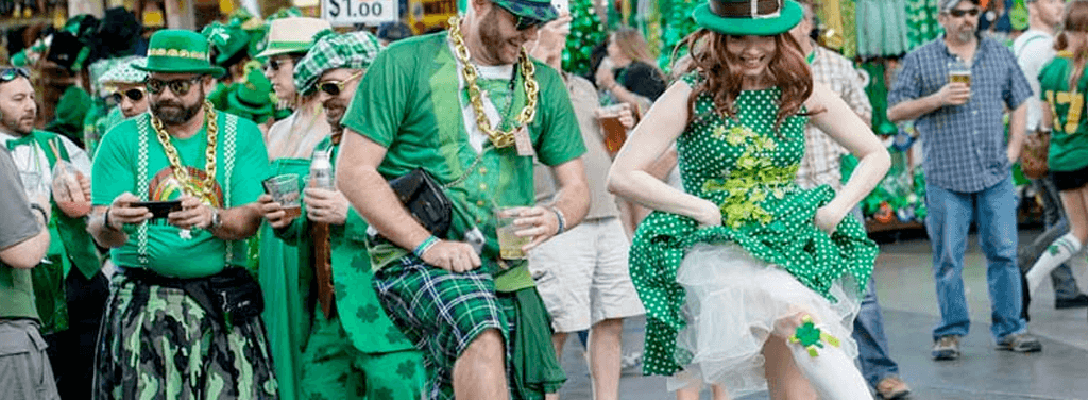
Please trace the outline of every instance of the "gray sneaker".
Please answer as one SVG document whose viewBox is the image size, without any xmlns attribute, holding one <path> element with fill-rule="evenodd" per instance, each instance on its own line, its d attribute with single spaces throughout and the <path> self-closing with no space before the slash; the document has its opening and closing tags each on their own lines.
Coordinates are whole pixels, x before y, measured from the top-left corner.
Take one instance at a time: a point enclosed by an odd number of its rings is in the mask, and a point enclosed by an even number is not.
<svg viewBox="0 0 1088 400">
<path fill-rule="evenodd" d="M 958 336 L 952 335 L 939 337 L 937 340 L 932 351 L 932 355 L 936 361 L 943 361 L 954 360 L 958 358 L 960 354 L 958 340 Z"/>
<path fill-rule="evenodd" d="M 1008 335 L 999 341 L 998 348 L 1002 350 L 1017 352 L 1036 352 L 1041 351 L 1042 347 L 1038 339 L 1032 335 L 1027 333 L 1026 333 Z"/>
</svg>

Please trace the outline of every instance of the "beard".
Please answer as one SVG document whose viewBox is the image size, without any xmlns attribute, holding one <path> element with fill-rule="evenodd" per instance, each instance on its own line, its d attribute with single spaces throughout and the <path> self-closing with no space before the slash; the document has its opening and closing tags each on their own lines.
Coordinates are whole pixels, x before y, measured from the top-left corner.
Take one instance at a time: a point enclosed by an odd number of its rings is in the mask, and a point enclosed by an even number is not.
<svg viewBox="0 0 1088 400">
<path fill-rule="evenodd" d="M 204 96 L 203 89 L 201 88 L 201 94 L 195 102 L 191 104 L 185 104 L 178 100 L 165 100 L 151 103 L 150 107 L 153 115 L 158 118 L 165 124 L 174 126 L 184 124 L 193 118 L 202 109 Z"/>
<path fill-rule="evenodd" d="M 485 50 L 489 52 L 492 59 L 502 64 L 514 64 L 517 60 L 518 54 L 517 50 L 512 57 L 508 56 L 504 52 L 507 46 L 521 47 L 512 42 L 513 38 L 504 38 L 498 27 L 499 24 L 497 11 L 493 11 L 481 19 L 479 31 L 480 40 Z"/>
<path fill-rule="evenodd" d="M 340 124 L 341 120 L 346 112 L 347 104 L 346 104 L 338 99 L 330 99 L 323 103 L 326 119 L 332 129 L 341 129 Z"/>
<path fill-rule="evenodd" d="M 34 127 L 34 114 L 30 113 L 19 117 L 10 117 L 5 114 L 5 115 L 0 116 L 0 124 L 2 124 L 4 129 L 9 132 L 24 136 L 30 134 Z"/>
</svg>

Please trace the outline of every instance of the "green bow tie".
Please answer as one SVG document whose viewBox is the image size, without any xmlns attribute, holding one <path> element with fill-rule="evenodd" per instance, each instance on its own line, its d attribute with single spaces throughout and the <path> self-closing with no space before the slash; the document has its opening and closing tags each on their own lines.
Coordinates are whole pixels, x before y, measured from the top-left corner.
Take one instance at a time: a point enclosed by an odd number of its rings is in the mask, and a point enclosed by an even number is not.
<svg viewBox="0 0 1088 400">
<path fill-rule="evenodd" d="M 13 150 L 19 146 L 25 145 L 29 145 L 33 144 L 34 138 L 32 135 L 24 135 L 26 136 L 19 137 L 15 139 L 8 139 L 6 142 L 6 146 L 9 151 Z"/>
</svg>

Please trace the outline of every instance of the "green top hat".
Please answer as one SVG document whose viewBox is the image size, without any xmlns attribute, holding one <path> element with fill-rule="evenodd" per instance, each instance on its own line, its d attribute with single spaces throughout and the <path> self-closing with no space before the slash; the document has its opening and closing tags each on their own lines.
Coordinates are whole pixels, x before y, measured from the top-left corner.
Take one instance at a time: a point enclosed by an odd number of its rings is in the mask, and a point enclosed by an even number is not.
<svg viewBox="0 0 1088 400">
<path fill-rule="evenodd" d="M 799 23 L 803 15 L 802 7 L 794 0 L 710 0 L 696 7 L 692 17 L 702 27 L 721 34 L 734 35 L 772 36 L 787 32 Z"/>
<path fill-rule="evenodd" d="M 550 21 L 558 18 L 558 13 L 555 7 L 552 5 L 550 0 L 491 0 L 496 4 L 517 16 L 526 17 L 544 21 Z"/>
<path fill-rule="evenodd" d="M 206 39 L 196 32 L 181 30 L 162 30 L 153 34 L 150 40 L 146 66 L 134 65 L 137 69 L 150 72 L 177 73 L 195 73 L 208 74 L 216 78 L 220 77 L 225 73 L 225 69 L 212 65 L 209 61 L 209 45 Z"/>
</svg>

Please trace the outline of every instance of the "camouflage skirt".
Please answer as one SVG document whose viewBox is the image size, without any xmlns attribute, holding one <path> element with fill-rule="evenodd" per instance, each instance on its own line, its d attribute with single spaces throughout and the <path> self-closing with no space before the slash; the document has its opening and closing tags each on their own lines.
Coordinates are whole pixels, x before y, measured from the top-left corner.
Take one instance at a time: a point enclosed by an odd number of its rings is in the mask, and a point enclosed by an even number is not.
<svg viewBox="0 0 1088 400">
<path fill-rule="evenodd" d="M 116 399 L 122 400 L 137 399 L 276 399 L 277 387 L 265 332 L 261 320 L 257 318 L 230 325 L 208 317 L 204 309 L 182 289 L 150 285 L 133 281 L 118 274 L 112 288 L 97 345 L 92 398 L 97 400 Z"/>
</svg>

